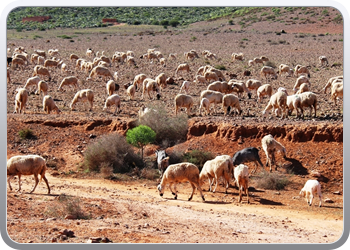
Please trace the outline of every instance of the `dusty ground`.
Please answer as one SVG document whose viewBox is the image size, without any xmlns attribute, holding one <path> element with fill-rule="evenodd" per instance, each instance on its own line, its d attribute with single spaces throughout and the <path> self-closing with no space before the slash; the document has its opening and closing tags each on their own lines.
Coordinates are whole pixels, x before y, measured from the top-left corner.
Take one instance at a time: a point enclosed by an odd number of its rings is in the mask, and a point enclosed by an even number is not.
<svg viewBox="0 0 350 250">
<path fill-rule="evenodd" d="M 63 112 L 59 115 L 54 114 L 46 115 L 42 110 L 41 96 L 31 94 L 25 115 L 12 114 L 15 89 L 23 85 L 32 72 L 33 65 L 27 66 L 24 71 L 11 69 L 12 83 L 8 84 L 7 149 L 8 158 L 14 155 L 34 153 L 45 156 L 50 163 L 55 163 L 55 168 L 49 168 L 47 177 L 52 188 L 51 195 L 46 195 L 46 187 L 44 183 L 39 184 L 34 194 L 27 194 L 33 184 L 32 177 L 23 177 L 22 193 L 8 190 L 7 205 L 8 209 L 7 226 L 9 238 L 20 243 L 41 242 L 84 243 L 93 237 L 107 238 L 114 243 L 327 243 L 336 242 L 343 234 L 343 130 L 342 99 L 336 107 L 321 90 L 330 77 L 343 74 L 343 42 L 339 41 L 342 37 L 343 26 L 329 21 L 337 14 L 329 10 L 330 15 L 322 19 L 316 16 L 315 23 L 302 23 L 301 9 L 285 17 L 295 21 L 288 23 L 262 21 L 240 29 L 239 20 L 234 20 L 235 25 L 228 25 L 227 20 L 192 25 L 186 30 L 170 30 L 164 33 L 144 34 L 122 30 L 115 34 L 103 33 L 76 34 L 71 43 L 47 32 L 39 32 L 40 39 L 31 39 L 33 35 L 22 32 L 26 39 L 8 39 L 9 47 L 23 46 L 31 52 L 35 49 L 59 48 L 62 58 L 82 82 L 82 86 L 93 88 L 96 94 L 93 112 L 84 111 L 85 106 L 79 104 L 76 111 L 70 111 L 68 106 L 74 94 L 73 89 L 60 94 L 56 89 L 64 75 L 57 69 L 50 70 L 53 76 L 49 91 Z M 242 72 L 247 69 L 246 63 L 232 63 L 229 58 L 232 52 L 243 52 L 248 60 L 265 54 L 277 67 L 281 62 L 294 66 L 298 63 L 310 66 L 312 90 L 319 94 L 319 106 L 316 118 L 296 119 L 294 115 L 290 118 L 281 120 L 273 116 L 262 120 L 261 112 L 267 103 L 267 98 L 258 106 L 255 99 L 241 98 L 243 115 L 239 117 L 224 117 L 221 107 L 217 116 L 203 117 L 198 115 L 198 104 L 194 109 L 189 122 L 187 141 L 168 149 L 183 151 L 197 149 L 209 151 L 215 154 L 233 154 L 238 150 L 250 146 L 258 147 L 263 136 L 267 133 L 273 134 L 287 149 L 287 159 L 278 156 L 279 173 L 288 177 L 291 182 L 285 190 L 276 191 L 256 188 L 256 182 L 262 169 L 250 178 L 251 205 L 246 203 L 245 196 L 242 204 L 238 203 L 238 190 L 231 186 L 227 195 L 221 185 L 215 194 L 207 191 L 208 187 L 204 185 L 206 202 L 202 202 L 197 191 L 192 201 L 187 201 L 190 191 L 188 184 L 181 185 L 178 200 L 174 200 L 168 189 L 162 199 L 156 189 L 157 181 L 140 179 L 136 176 L 107 180 L 98 175 L 78 173 L 77 170 L 83 159 L 83 153 L 87 146 L 102 135 L 116 132 L 124 134 L 136 117 L 140 106 L 160 102 L 164 104 L 172 115 L 173 109 L 173 98 L 178 91 L 183 80 L 191 80 L 198 67 L 207 64 L 202 56 L 189 64 L 193 69 L 191 74 L 175 77 L 174 73 L 175 66 L 183 61 L 183 53 L 192 49 L 201 50 L 208 49 L 217 54 L 221 61 L 210 62 L 214 65 L 224 65 L 227 69 L 224 73 L 236 73 L 239 79 L 245 81 Z M 148 48 L 156 47 L 166 55 L 170 53 L 178 53 L 178 59 L 164 68 L 137 58 L 137 68 L 130 68 L 125 65 L 113 65 L 110 70 L 118 71 L 120 84 L 130 82 L 137 73 L 147 73 L 151 78 L 164 71 L 169 76 L 174 76 L 177 84 L 170 85 L 163 91 L 161 100 L 140 100 L 140 91 L 136 95 L 136 100 L 128 101 L 123 87 L 118 93 L 122 98 L 122 112 L 115 116 L 102 110 L 106 94 L 104 81 L 100 79 L 93 82 L 85 82 L 87 74 L 75 69 L 68 59 L 69 54 L 73 52 L 85 57 L 84 53 L 87 47 L 92 47 L 111 56 L 115 50 L 122 51 L 133 49 L 138 56 L 145 53 Z M 322 188 L 324 204 L 322 208 L 317 207 L 318 198 L 310 208 L 298 195 L 306 180 L 315 177 L 311 176 L 312 171 L 317 171 Z M 64 200 L 79 204 L 85 219 L 70 219 L 55 210 L 64 204 Z M 274 89 L 282 85 L 291 91 L 296 77 L 282 78 L 271 82 Z M 21 140 L 17 132 L 24 128 L 31 128 L 36 138 L 31 140 Z M 317 57 L 326 54 L 330 62 L 330 67 L 319 67 Z M 192 86 L 190 92 L 197 100 L 204 85 Z M 154 145 L 146 150 L 149 157 L 154 157 Z M 257 68 L 250 68 L 254 77 L 259 78 Z M 288 33 L 280 36 L 274 34 L 284 28 Z M 17 181 L 13 181 L 13 187 L 17 188 Z M 262 162 L 266 157 L 261 154 Z"/>
</svg>

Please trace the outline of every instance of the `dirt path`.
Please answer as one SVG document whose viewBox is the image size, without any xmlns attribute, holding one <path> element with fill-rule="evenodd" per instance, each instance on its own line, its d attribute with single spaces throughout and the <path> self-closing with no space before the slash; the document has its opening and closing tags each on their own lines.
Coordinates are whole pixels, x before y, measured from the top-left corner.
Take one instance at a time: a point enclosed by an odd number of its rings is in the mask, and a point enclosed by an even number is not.
<svg viewBox="0 0 350 250">
<path fill-rule="evenodd" d="M 188 202 L 187 198 L 190 193 L 189 184 L 179 185 L 179 192 L 178 200 L 173 200 L 170 190 L 166 190 L 162 199 L 155 188 L 156 182 L 128 182 L 124 183 L 101 179 L 89 180 L 70 178 L 57 178 L 49 176 L 52 192 L 52 196 L 40 195 L 46 193 L 45 183 L 40 183 L 34 195 L 26 194 L 30 189 L 33 183 L 30 177 L 23 177 L 23 193 L 19 195 L 13 192 L 8 192 L 8 231 L 13 240 L 20 242 L 51 242 L 55 238 L 63 242 L 87 242 L 90 237 L 106 237 L 115 243 L 119 242 L 144 243 L 150 242 L 165 243 L 311 243 L 331 243 L 336 241 L 341 237 L 343 228 L 343 220 L 332 213 L 326 212 L 332 210 L 332 206 L 326 205 L 320 209 L 316 206 L 307 207 L 304 200 L 294 197 L 293 203 L 305 203 L 305 208 L 299 211 L 290 209 L 286 206 L 270 205 L 261 205 L 258 201 L 258 190 L 251 193 L 251 204 L 237 202 L 237 190 L 230 188 L 228 194 L 221 193 L 222 189 L 214 194 L 205 191 L 206 202 L 202 202 L 197 192 L 194 196 L 192 201 Z M 87 220 L 71 220 L 48 217 L 38 211 L 39 207 L 48 207 L 62 195 L 79 197 L 85 213 L 90 213 L 91 219 Z M 26 212 L 22 211 L 21 215 L 11 209 L 15 200 L 20 203 L 24 202 L 31 211 L 32 220 L 25 220 L 21 217 L 26 217 Z M 73 231 L 76 237 L 65 239 L 60 238 L 58 233 L 65 229 Z M 26 235 L 25 231 L 33 229 L 40 233 Z"/>
</svg>

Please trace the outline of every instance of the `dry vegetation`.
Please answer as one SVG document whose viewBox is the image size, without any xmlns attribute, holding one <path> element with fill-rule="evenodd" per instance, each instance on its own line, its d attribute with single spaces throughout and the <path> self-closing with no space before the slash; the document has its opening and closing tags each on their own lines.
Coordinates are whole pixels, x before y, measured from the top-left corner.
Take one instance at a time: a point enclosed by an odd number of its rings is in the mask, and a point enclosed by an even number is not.
<svg viewBox="0 0 350 250">
<path fill-rule="evenodd" d="M 64 30 L 29 32 L 8 31 L 8 47 L 12 49 L 22 45 L 30 53 L 36 50 L 59 49 L 59 57 L 67 64 L 71 74 L 79 78 L 81 88 L 90 88 L 95 92 L 94 108 L 92 112 L 87 111 L 87 104 L 77 104 L 76 111 L 71 111 L 69 105 L 75 93 L 72 89 L 62 92 L 57 91 L 60 82 L 66 75 L 56 68 L 50 68 L 52 79 L 49 83 L 49 92 L 63 113 L 46 115 L 42 108 L 42 95 L 30 94 L 25 115 L 13 114 L 15 90 L 23 85 L 33 72 L 33 63 L 26 66 L 24 70 L 11 69 L 11 83 L 7 84 L 7 148 L 8 158 L 14 155 L 34 153 L 44 155 L 50 166 L 48 178 L 52 188 L 52 196 L 43 195 L 45 186 L 40 182 L 36 191 L 39 195 L 19 194 L 8 191 L 7 205 L 8 211 L 7 225 L 9 237 L 16 242 L 55 242 L 74 243 L 87 242 L 90 237 L 106 237 L 113 242 L 144 243 L 259 243 L 328 243 L 338 241 L 343 229 L 343 105 L 342 99 L 336 107 L 329 99 L 330 94 L 324 94 L 321 90 L 329 78 L 343 74 L 343 25 L 332 21 L 340 12 L 327 7 L 328 15 L 322 14 L 325 8 L 308 8 L 311 13 L 299 8 L 272 19 L 268 18 L 274 14 L 271 9 L 251 14 L 251 18 L 245 17 L 230 18 L 192 24 L 185 29 L 127 25 L 85 30 Z M 260 146 L 262 136 L 270 132 L 286 146 L 288 158 L 287 162 L 278 156 L 279 174 L 290 179 L 284 190 L 276 191 L 257 186 L 261 177 L 258 173 L 250 178 L 251 204 L 238 204 L 238 190 L 230 186 L 228 194 L 224 194 L 222 185 L 216 194 L 205 192 L 207 203 L 202 203 L 196 193 L 192 202 L 185 201 L 191 187 L 181 185 L 178 201 L 172 200 L 169 189 L 161 199 L 156 189 L 156 180 L 144 180 L 137 171 L 129 175 L 115 175 L 113 180 L 101 178 L 105 173 L 97 174 L 80 172 L 87 146 L 106 134 L 117 132 L 124 135 L 128 129 L 133 127 L 140 107 L 162 104 L 170 116 L 174 116 L 174 99 L 184 80 L 192 81 L 198 68 L 208 64 L 221 68 L 227 80 L 234 74 L 241 80 L 245 81 L 250 78 L 259 78 L 260 66 L 248 67 L 248 60 L 265 55 L 270 59 L 266 64 L 277 68 L 282 62 L 293 67 L 298 64 L 307 66 L 311 73 L 311 90 L 318 94 L 319 105 L 316 118 L 298 119 L 294 116 L 281 120 L 273 115 L 264 120 L 261 113 L 268 101 L 264 98 L 262 104 L 257 104 L 255 93 L 250 100 L 245 95 L 240 100 L 243 115 L 225 117 L 222 108 L 216 116 L 199 116 L 199 94 L 207 86 L 203 84 L 192 84 L 189 93 L 194 97 L 195 103 L 188 125 L 187 141 L 169 148 L 169 152 L 209 151 L 216 155 L 231 154 L 247 146 Z M 109 68 L 112 73 L 118 72 L 119 94 L 122 100 L 121 112 L 115 115 L 102 110 L 107 97 L 106 80 L 98 79 L 87 82 L 88 73 L 75 69 L 75 65 L 68 59 L 71 52 L 91 61 L 85 54 L 87 48 L 91 48 L 111 58 L 115 51 L 135 51 L 136 66 L 116 63 Z M 129 101 L 123 85 L 132 81 L 137 74 L 143 73 L 153 79 L 163 71 L 167 77 L 174 77 L 175 82 L 162 90 L 160 100 L 141 99 L 141 91 L 136 92 L 136 99 Z M 325 198 L 329 198 L 334 203 L 326 203 L 323 208 L 307 207 L 306 202 L 297 195 L 307 179 L 312 178 L 312 171 L 318 171 Z M 192 72 L 175 77 L 175 70 L 178 64 L 186 62 L 183 53 L 194 49 L 199 53 L 206 49 L 216 54 L 219 60 L 210 60 L 203 57 L 188 62 Z M 167 60 L 166 68 L 158 63 L 139 58 L 150 48 L 156 48 L 165 56 L 176 52 L 177 60 Z M 296 77 L 280 77 L 270 82 L 275 92 L 278 87 L 283 86 L 291 93 Z M 144 149 L 149 161 L 154 161 L 154 151 L 161 145 L 152 145 Z M 231 57 L 232 52 L 245 54 L 245 61 L 232 62 Z M 319 55 L 327 55 L 329 67 L 320 67 L 318 60 Z M 75 222 L 64 218 L 69 214 L 68 206 L 77 213 Z M 29 190 L 32 184 L 31 177 L 24 177 L 23 190 Z M 17 132 L 27 133 L 29 128 L 32 139 L 21 139 Z M 252 75 L 248 78 L 243 75 L 244 70 L 250 70 Z M 304 224 L 306 217 L 313 229 Z M 68 233 L 64 229 L 74 231 L 75 237 Z M 261 154 L 262 162 L 266 157 Z"/>
</svg>

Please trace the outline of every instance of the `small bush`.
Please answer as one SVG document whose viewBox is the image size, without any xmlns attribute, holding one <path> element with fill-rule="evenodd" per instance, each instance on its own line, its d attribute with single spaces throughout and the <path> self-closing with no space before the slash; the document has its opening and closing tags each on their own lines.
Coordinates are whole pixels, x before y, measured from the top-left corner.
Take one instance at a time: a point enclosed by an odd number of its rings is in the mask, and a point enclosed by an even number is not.
<svg viewBox="0 0 350 250">
<path fill-rule="evenodd" d="M 140 177 L 146 179 L 150 180 L 154 180 L 158 179 L 160 175 L 158 170 L 150 167 L 147 167 L 143 168 L 140 172 Z"/>
<path fill-rule="evenodd" d="M 183 162 L 189 162 L 194 164 L 201 170 L 203 166 L 206 161 L 211 160 L 215 158 L 215 156 L 213 153 L 205 151 L 197 150 L 193 150 L 184 154 L 182 158 L 183 158 Z"/>
<path fill-rule="evenodd" d="M 285 177 L 277 173 L 272 173 L 264 172 L 260 174 L 256 183 L 256 185 L 259 189 L 260 188 L 271 190 L 282 190 L 286 187 L 285 186 L 289 184 L 289 180 Z"/>
<path fill-rule="evenodd" d="M 64 39 L 72 39 L 72 37 L 70 36 L 64 35 L 60 35 L 56 37 L 58 37 Z"/>
<path fill-rule="evenodd" d="M 89 145 L 88 146 L 84 153 L 84 160 L 83 167 L 85 171 L 90 172 L 92 171 L 99 172 L 103 171 L 105 174 L 110 171 L 108 168 L 112 167 L 114 173 L 124 173 L 129 172 L 132 168 L 137 167 L 143 167 L 143 162 L 140 156 L 135 153 L 131 145 L 127 143 L 124 137 L 116 133 L 111 134 L 103 136 L 97 141 Z"/>
<path fill-rule="evenodd" d="M 177 27 L 180 23 L 178 20 L 174 19 L 175 20 L 170 20 L 169 25 L 173 27 Z"/>
<path fill-rule="evenodd" d="M 160 21 L 160 24 L 163 26 L 168 26 L 169 25 L 169 21 L 167 20 L 164 20 Z"/>
<path fill-rule="evenodd" d="M 188 119 L 187 114 L 180 114 L 176 117 L 171 117 L 167 112 L 163 104 L 157 104 L 155 105 L 150 105 L 149 108 L 151 109 L 150 112 L 146 113 L 139 122 L 139 124 L 145 125 L 149 127 L 156 132 L 156 138 L 155 143 L 160 144 L 165 144 L 162 142 L 167 142 L 167 146 L 171 146 L 186 139 L 188 124 L 187 125 Z"/>
<path fill-rule="evenodd" d="M 20 138 L 24 140 L 25 139 L 30 139 L 34 137 L 33 131 L 29 128 L 27 128 L 20 130 L 18 133 L 18 134 L 20 137 Z"/>
<path fill-rule="evenodd" d="M 49 217 L 56 217 L 63 218 L 67 215 L 71 215 L 77 219 L 88 219 L 92 216 L 87 215 L 82 211 L 80 199 L 78 197 L 68 196 L 64 194 L 62 194 L 48 206 L 44 212 L 45 215 Z"/>
<path fill-rule="evenodd" d="M 266 63 L 265 61 L 265 66 L 270 66 L 268 67 L 276 68 L 276 67 L 275 63 L 271 62 L 272 61 L 267 61 Z"/>
<path fill-rule="evenodd" d="M 226 70 L 226 67 L 223 65 L 216 65 L 213 67 L 219 70 Z"/>
</svg>

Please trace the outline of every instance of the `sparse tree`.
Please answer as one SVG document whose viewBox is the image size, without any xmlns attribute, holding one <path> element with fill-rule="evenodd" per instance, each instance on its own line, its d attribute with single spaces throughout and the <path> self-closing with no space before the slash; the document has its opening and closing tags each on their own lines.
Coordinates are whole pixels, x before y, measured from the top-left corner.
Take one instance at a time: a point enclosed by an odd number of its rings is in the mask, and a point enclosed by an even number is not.
<svg viewBox="0 0 350 250">
<path fill-rule="evenodd" d="M 156 135 L 156 134 L 150 127 L 143 125 L 139 126 L 127 131 L 126 136 L 127 143 L 128 143 L 136 147 L 141 149 L 141 157 L 143 161 L 143 154 L 144 146 L 151 143 L 155 141 Z"/>
</svg>

